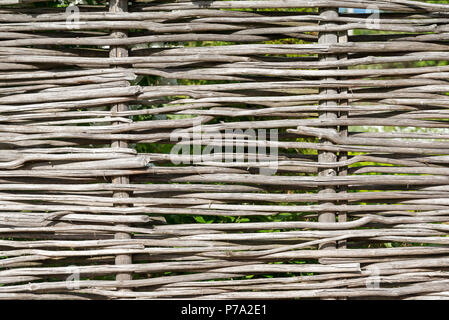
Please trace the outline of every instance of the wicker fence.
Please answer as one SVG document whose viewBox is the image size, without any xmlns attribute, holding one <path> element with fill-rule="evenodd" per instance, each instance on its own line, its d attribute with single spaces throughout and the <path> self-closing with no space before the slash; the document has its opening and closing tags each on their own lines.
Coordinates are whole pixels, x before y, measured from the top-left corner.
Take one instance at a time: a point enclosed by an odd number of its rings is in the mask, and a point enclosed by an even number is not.
<svg viewBox="0 0 449 320">
<path fill-rule="evenodd" d="M 94 2 L 72 6 L 38 0 L 0 0 L 0 299 L 86 299 L 159 298 L 256 299 L 319 298 L 356 299 L 383 298 L 402 299 L 449 298 L 449 129 L 449 65 L 449 5 L 444 1 L 377 0 L 317 0 L 199 1 L 190 0 Z"/>
</svg>

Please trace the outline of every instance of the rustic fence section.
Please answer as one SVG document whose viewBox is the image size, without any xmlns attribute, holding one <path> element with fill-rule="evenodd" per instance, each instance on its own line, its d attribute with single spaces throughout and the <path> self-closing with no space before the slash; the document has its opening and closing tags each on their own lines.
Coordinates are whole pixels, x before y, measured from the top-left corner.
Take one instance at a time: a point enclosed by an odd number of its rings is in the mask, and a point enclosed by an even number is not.
<svg viewBox="0 0 449 320">
<path fill-rule="evenodd" d="M 407 299 L 447 298 L 449 290 L 448 255 L 449 189 L 448 56 L 449 6 L 441 1 L 305 1 L 301 0 L 225 1 L 136 1 L 129 4 L 121 0 L 68 8 L 41 1 L 0 0 L 0 298 L 39 299 L 199 298 L 217 299 L 285 298 L 384 298 Z M 374 13 L 344 13 L 344 8 L 375 9 Z M 273 162 L 270 150 L 278 151 Z M 172 154 L 172 147 L 185 151 Z M 203 156 L 211 148 L 214 154 Z"/>
</svg>

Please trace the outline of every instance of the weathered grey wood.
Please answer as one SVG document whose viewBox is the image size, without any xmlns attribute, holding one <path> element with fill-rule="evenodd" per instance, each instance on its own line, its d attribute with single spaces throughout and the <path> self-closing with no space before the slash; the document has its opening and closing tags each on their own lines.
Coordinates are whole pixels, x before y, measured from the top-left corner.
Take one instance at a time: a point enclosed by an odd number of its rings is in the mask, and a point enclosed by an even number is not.
<svg viewBox="0 0 449 320">
<path fill-rule="evenodd" d="M 81 5 L 79 29 L 68 26 L 66 8 L 32 4 L 41 0 L 0 0 L 0 258 L 0 299 L 206 299 L 285 299 L 289 298 L 356 299 L 444 299 L 448 297 L 449 169 L 448 101 L 449 17 L 447 4 L 405 0 L 174 1 L 137 1 L 128 10 L 126 1 L 116 0 L 109 4 Z M 368 8 L 374 5 L 382 11 L 378 21 L 371 21 L 371 13 L 355 14 L 338 13 L 339 8 Z M 275 175 L 260 174 L 273 165 L 268 154 L 257 158 L 257 148 L 277 148 Z M 82 275 L 77 288 L 67 287 L 67 279 L 77 271 L 70 266 L 77 266 Z M 251 134 L 271 129 L 278 130 L 278 140 Z M 246 277 L 252 275 L 283 274 L 294 273 L 295 277 Z M 173 146 L 189 148 L 186 153 L 169 154 Z M 193 150 L 205 150 L 216 148 L 211 155 L 191 154 Z M 115 276 L 117 280 L 86 280 L 99 276 Z M 353 29 L 363 30 L 362 34 L 352 34 Z M 379 289 L 369 285 L 379 280 Z M 167 271 L 178 274 L 159 276 Z"/>
<path fill-rule="evenodd" d="M 109 2 L 109 11 L 113 13 L 122 12 L 128 12 L 128 0 L 114 0 Z M 110 57 L 120 59 L 128 56 L 128 51 L 126 47 L 114 47 L 116 46 L 110 48 Z M 128 254 L 118 254 L 115 259 L 115 265 L 125 265 L 132 264 L 132 255 Z M 129 184 L 129 176 L 116 176 L 112 178 L 112 183 L 117 184 Z M 118 140 L 111 143 L 111 148 L 128 148 L 128 144 L 126 141 Z M 128 273 L 117 273 L 116 278 L 117 281 L 126 281 L 132 279 L 132 274 Z M 128 107 L 125 103 L 112 106 L 111 111 L 114 112 L 128 111 Z M 127 32 L 120 31 L 116 29 L 112 31 L 111 36 L 115 38 L 123 38 L 127 37 Z M 112 194 L 114 198 L 129 198 L 129 193 L 121 191 L 116 191 Z M 114 239 L 130 239 L 132 234 L 119 232 L 114 235 Z M 116 204 L 119 207 L 125 207 L 128 205 Z M 116 225 L 126 227 L 128 224 L 120 224 Z"/>
<path fill-rule="evenodd" d="M 331 30 L 319 33 L 318 42 L 319 45 L 324 44 L 330 45 L 338 43 L 338 34 Z M 330 163 L 338 161 L 336 154 L 328 151 L 320 151 L 318 154 L 318 162 Z M 318 221 L 325 223 L 334 222 L 336 218 L 335 212 L 330 211 L 328 212 L 321 212 L 318 217 Z M 318 177 L 331 177 L 337 174 L 336 168 L 320 168 L 318 171 Z M 338 16 L 338 12 L 333 9 L 325 8 L 320 10 L 320 16 L 327 20 L 328 17 L 332 18 Z M 329 112 L 325 111 L 325 112 L 320 113 L 319 120 L 333 120 L 337 118 L 337 114 L 334 112 Z M 336 191 L 332 186 L 325 186 L 319 192 L 319 194 L 335 193 Z M 322 101 L 319 107 L 335 107 L 338 103 L 335 101 Z M 338 57 L 334 55 L 322 55 L 319 61 L 335 61 Z M 327 88 L 320 91 L 320 94 L 328 95 L 332 95 L 338 92 L 334 89 Z M 336 243 L 327 243 L 325 244 L 321 244 L 320 249 L 331 249 L 336 247 Z M 322 23 L 325 28 L 334 26 L 334 23 Z M 321 202 L 325 206 L 332 206 L 333 202 Z M 332 78 L 324 78 L 324 81 L 332 81 L 337 80 Z M 330 141 L 322 141 L 323 144 L 330 144 Z"/>
</svg>

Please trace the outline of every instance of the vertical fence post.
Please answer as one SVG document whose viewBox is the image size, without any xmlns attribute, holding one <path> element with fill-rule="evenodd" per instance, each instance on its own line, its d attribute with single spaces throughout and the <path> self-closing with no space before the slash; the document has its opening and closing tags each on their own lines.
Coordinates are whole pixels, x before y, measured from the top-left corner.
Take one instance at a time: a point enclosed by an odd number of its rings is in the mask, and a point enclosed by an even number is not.
<svg viewBox="0 0 449 320">
<path fill-rule="evenodd" d="M 339 35 L 339 43 L 348 43 L 348 31 L 342 31 Z M 348 160 L 348 151 L 340 151 L 338 155 L 338 161 L 343 162 Z M 348 137 L 348 126 L 340 126 L 339 131 L 340 135 L 345 138 Z M 338 217 L 338 222 L 347 222 L 347 212 L 339 212 Z M 339 167 L 338 172 L 338 176 L 346 176 L 348 172 L 347 166 L 342 166 L 344 167 Z M 341 119 L 347 119 L 349 112 L 347 111 L 340 111 L 338 117 Z M 348 99 L 338 101 L 341 107 L 348 107 L 349 103 Z M 347 194 L 347 186 L 339 186 L 339 194 Z M 346 240 L 338 241 L 338 248 L 346 248 Z M 344 54 L 339 57 L 340 62 L 348 59 L 348 55 Z M 340 89 L 340 94 L 347 94 L 349 90 L 345 87 Z M 347 200 L 340 201 L 340 204 L 348 204 Z M 347 69 L 347 67 L 339 67 L 339 69 Z M 344 80 L 344 78 L 339 78 L 340 80 Z"/>
<path fill-rule="evenodd" d="M 338 32 L 320 32 L 318 36 L 318 44 L 322 45 L 338 43 L 339 38 L 338 36 Z M 338 9 L 334 8 L 322 8 L 320 11 L 320 16 L 325 19 L 320 24 L 324 26 L 334 25 L 336 22 L 330 22 L 327 20 L 338 16 Z M 335 152 L 323 151 L 318 151 L 318 162 L 323 163 L 337 162 L 337 155 Z M 335 222 L 336 218 L 335 212 L 324 212 L 318 215 L 318 222 Z M 329 176 L 336 176 L 336 168 L 321 168 L 318 172 L 318 176 L 328 177 Z M 337 119 L 338 115 L 336 112 L 322 111 L 319 117 L 322 120 L 333 120 Z M 329 62 L 338 60 L 338 56 L 334 54 L 323 54 L 318 57 L 321 62 Z M 321 100 L 320 107 L 326 108 L 327 107 L 337 107 L 337 100 Z M 338 90 L 334 88 L 320 88 L 320 95 L 326 95 L 337 94 Z M 335 187 L 325 186 L 318 193 L 336 193 Z M 331 249 L 336 247 L 336 243 L 326 243 L 320 246 L 320 249 Z M 326 77 L 322 80 L 337 80 L 334 78 L 330 77 Z M 323 140 L 322 143 L 327 144 L 331 144 L 333 143 L 327 140 Z M 334 204 L 327 202 L 322 202 L 322 204 Z"/>
<path fill-rule="evenodd" d="M 348 43 L 348 31 L 343 31 L 339 33 L 339 43 Z M 348 160 L 348 151 L 340 151 L 338 154 L 338 162 L 343 162 Z M 348 126 L 339 126 L 339 132 L 341 136 L 345 138 L 348 137 Z M 348 172 L 348 166 L 338 167 L 338 176 L 347 176 Z M 347 212 L 338 212 L 338 222 L 347 222 Z M 341 240 L 337 242 L 337 249 L 347 249 L 347 240 Z M 348 119 L 349 111 L 340 111 L 338 115 L 339 119 Z M 349 99 L 343 99 L 338 101 L 341 107 L 349 107 Z M 346 195 L 348 188 L 347 186 L 339 186 L 338 190 L 339 194 Z M 339 61 L 343 61 L 348 59 L 348 54 L 339 55 Z M 345 87 L 339 90 L 340 94 L 347 94 L 349 90 Z M 338 204 L 348 204 L 348 200 L 340 200 Z M 346 300 L 348 297 L 341 297 L 340 300 Z M 339 69 L 347 69 L 347 67 L 339 67 Z M 346 78 L 339 77 L 340 80 L 344 80 Z"/>
<path fill-rule="evenodd" d="M 110 0 L 109 5 L 109 12 L 116 13 L 128 11 L 128 0 Z M 110 57 L 113 58 L 128 57 L 128 52 L 127 47 L 117 46 L 111 46 L 110 51 Z M 115 265 L 132 264 L 132 255 L 117 255 L 115 259 Z M 129 184 L 129 176 L 117 176 L 112 178 L 112 183 L 117 184 Z M 127 141 L 117 140 L 111 142 L 111 148 L 127 148 L 128 146 Z M 112 106 L 111 111 L 116 112 L 127 111 L 128 107 L 126 103 L 121 103 Z M 120 281 L 131 280 L 133 275 L 126 273 L 120 273 L 116 275 L 116 280 Z M 118 38 L 123 38 L 127 37 L 127 32 L 120 30 L 112 30 L 111 35 Z M 113 198 L 127 198 L 131 195 L 127 192 L 113 191 Z M 130 239 L 131 235 L 127 233 L 119 232 L 115 234 L 115 239 Z M 125 207 L 128 205 L 114 205 L 117 207 Z"/>
</svg>

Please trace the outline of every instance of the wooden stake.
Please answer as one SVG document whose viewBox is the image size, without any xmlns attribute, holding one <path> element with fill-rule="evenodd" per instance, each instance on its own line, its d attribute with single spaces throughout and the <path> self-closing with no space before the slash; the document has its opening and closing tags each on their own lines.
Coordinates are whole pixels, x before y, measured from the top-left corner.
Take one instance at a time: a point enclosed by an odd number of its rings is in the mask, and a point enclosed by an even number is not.
<svg viewBox="0 0 449 320">
<path fill-rule="evenodd" d="M 338 43 L 338 33 L 334 32 L 323 32 L 319 34 L 318 44 L 333 44 Z M 337 156 L 335 152 L 325 151 L 320 151 L 318 154 L 318 162 L 331 163 L 337 161 Z M 339 16 L 336 8 L 324 8 L 320 10 L 320 16 L 330 19 Z M 318 221 L 321 222 L 335 222 L 336 219 L 335 212 L 324 212 L 319 214 Z M 335 168 L 320 168 L 318 172 L 318 176 L 325 177 L 335 176 L 337 174 Z M 320 120 L 337 120 L 337 113 L 326 111 L 320 113 Z M 324 100 L 320 102 L 320 107 L 328 108 L 337 106 L 337 101 L 329 100 Z M 320 61 L 324 61 L 326 62 L 339 60 L 337 55 L 320 55 Z M 338 93 L 338 89 L 334 88 L 325 88 L 320 90 L 320 94 L 329 95 L 333 95 Z M 322 188 L 319 192 L 321 194 L 336 193 L 335 187 L 327 186 Z M 325 243 L 320 246 L 321 249 L 333 249 L 336 247 L 336 243 Z M 324 138 L 321 142 L 326 145 L 330 145 L 333 143 Z M 331 77 L 327 77 L 322 80 L 331 81 L 335 81 L 336 79 Z M 333 23 L 322 22 L 323 25 L 333 25 Z M 324 204 L 334 204 L 331 202 L 321 202 Z"/>
<path fill-rule="evenodd" d="M 115 13 L 128 12 L 128 0 L 110 0 L 109 11 Z M 111 46 L 110 53 L 110 58 L 119 58 L 128 57 L 128 51 L 126 47 L 116 46 Z M 116 265 L 127 265 L 132 264 L 132 255 L 127 254 L 116 255 L 115 262 Z M 117 184 L 129 184 L 129 176 L 117 176 L 112 178 L 112 183 Z M 126 103 L 118 103 L 120 104 L 113 105 L 111 109 L 112 112 L 124 112 L 128 110 L 128 107 Z M 128 148 L 128 142 L 121 140 L 116 140 L 111 143 L 111 148 Z M 132 275 L 129 273 L 116 273 L 116 280 L 123 281 L 132 280 Z M 129 192 L 119 191 L 113 191 L 113 198 L 129 198 L 130 196 Z M 116 38 L 127 38 L 127 32 L 122 30 L 120 31 L 112 31 L 111 35 Z M 130 233 L 121 232 L 115 234 L 115 239 L 130 239 L 131 237 Z M 126 224 L 119 224 L 116 226 L 126 227 Z M 125 207 L 128 205 L 117 205 L 117 207 Z M 128 289 L 122 289 L 128 291 Z"/>
</svg>

